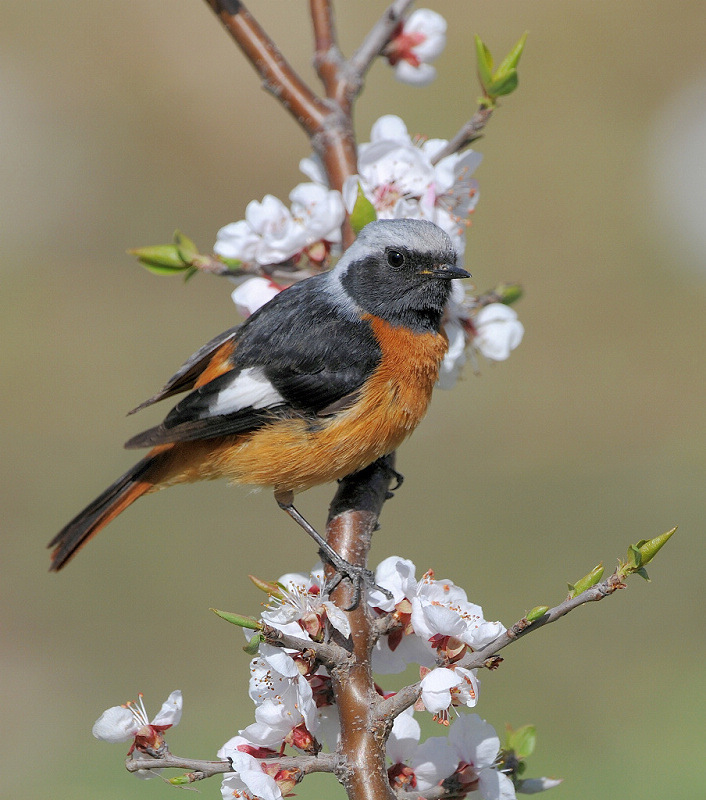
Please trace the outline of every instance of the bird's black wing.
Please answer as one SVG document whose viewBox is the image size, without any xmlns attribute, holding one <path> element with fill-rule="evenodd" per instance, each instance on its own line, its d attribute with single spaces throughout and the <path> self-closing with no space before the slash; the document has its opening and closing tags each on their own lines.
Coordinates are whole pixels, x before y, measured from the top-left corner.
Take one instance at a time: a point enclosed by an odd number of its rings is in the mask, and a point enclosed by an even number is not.
<svg viewBox="0 0 706 800">
<path fill-rule="evenodd" d="M 214 368 L 214 357 L 219 354 L 223 362 L 232 351 L 234 341 L 241 325 L 237 325 L 215 337 L 193 354 L 165 384 L 157 393 L 128 412 L 130 415 L 163 399 L 193 389 L 201 376 L 209 367 Z"/>
<path fill-rule="evenodd" d="M 381 352 L 369 323 L 341 311 L 322 289 L 325 276 L 317 276 L 283 291 L 246 321 L 234 335 L 232 352 L 229 358 L 230 369 L 197 388 L 173 408 L 162 424 L 131 439 L 126 447 L 144 447 L 169 442 L 210 438 L 253 430 L 277 418 L 296 416 L 315 418 L 317 414 L 333 413 L 350 403 L 380 362 Z"/>
</svg>

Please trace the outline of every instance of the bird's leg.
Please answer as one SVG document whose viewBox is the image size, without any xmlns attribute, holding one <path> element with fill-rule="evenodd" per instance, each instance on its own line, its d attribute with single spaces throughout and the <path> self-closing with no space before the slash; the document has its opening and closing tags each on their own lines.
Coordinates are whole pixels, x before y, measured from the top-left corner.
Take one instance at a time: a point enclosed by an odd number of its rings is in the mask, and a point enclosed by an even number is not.
<svg viewBox="0 0 706 800">
<path fill-rule="evenodd" d="M 351 610 L 357 607 L 360 601 L 362 584 L 364 583 L 383 592 L 387 597 L 393 597 L 387 590 L 375 584 L 373 573 L 365 567 L 352 564 L 339 555 L 293 505 L 294 493 L 290 491 L 276 490 L 274 494 L 277 503 L 318 545 L 320 555 L 334 567 L 336 574 L 326 587 L 328 594 L 339 584 L 343 577 L 348 577 L 353 587 L 353 598 L 351 607 L 345 610 Z"/>
<path fill-rule="evenodd" d="M 389 499 L 393 497 L 395 492 L 401 487 L 404 481 L 404 476 L 393 467 L 387 459 L 388 458 L 384 457 L 378 461 L 388 475 L 388 477 L 396 481 L 395 485 L 389 489 L 386 495 L 386 499 Z"/>
</svg>

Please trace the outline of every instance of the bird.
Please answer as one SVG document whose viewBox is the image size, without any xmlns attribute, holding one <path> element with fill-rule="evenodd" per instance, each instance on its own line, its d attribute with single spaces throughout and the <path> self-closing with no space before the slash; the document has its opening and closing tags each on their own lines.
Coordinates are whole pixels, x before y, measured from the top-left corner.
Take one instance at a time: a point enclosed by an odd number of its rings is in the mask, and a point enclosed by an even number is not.
<svg viewBox="0 0 706 800">
<path fill-rule="evenodd" d="M 147 454 L 103 492 L 51 539 L 51 571 L 60 571 L 82 546 L 141 496 L 181 483 L 224 478 L 235 484 L 272 488 L 278 505 L 315 539 L 323 556 L 349 577 L 349 566 L 293 506 L 294 495 L 314 486 L 344 478 L 397 449 L 425 415 L 448 343 L 441 323 L 453 280 L 471 277 L 457 262 L 457 254 L 448 235 L 431 221 L 398 219 L 373 221 L 366 225 L 332 270 L 312 276 L 286 288 L 239 325 L 221 333 L 192 355 L 158 392 L 129 413 L 188 391 L 159 424 L 129 439 L 126 449 L 150 448 Z"/>
</svg>

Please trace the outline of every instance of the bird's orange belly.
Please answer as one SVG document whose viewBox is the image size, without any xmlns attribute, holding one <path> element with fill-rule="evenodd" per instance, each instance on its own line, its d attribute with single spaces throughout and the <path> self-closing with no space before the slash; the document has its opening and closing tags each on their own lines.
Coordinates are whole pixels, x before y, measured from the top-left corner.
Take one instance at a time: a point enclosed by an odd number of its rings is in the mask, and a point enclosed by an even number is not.
<svg viewBox="0 0 706 800">
<path fill-rule="evenodd" d="M 218 458 L 218 472 L 234 482 L 297 492 L 319 484 L 335 480 L 361 469 L 397 448 L 419 423 L 426 412 L 442 358 L 447 348 L 446 336 L 433 333 L 418 334 L 403 328 L 395 328 L 376 318 L 370 318 L 382 351 L 381 364 L 363 389 L 357 402 L 349 408 L 311 423 L 303 419 L 280 421 L 238 438 L 234 446 L 222 448 Z"/>
</svg>

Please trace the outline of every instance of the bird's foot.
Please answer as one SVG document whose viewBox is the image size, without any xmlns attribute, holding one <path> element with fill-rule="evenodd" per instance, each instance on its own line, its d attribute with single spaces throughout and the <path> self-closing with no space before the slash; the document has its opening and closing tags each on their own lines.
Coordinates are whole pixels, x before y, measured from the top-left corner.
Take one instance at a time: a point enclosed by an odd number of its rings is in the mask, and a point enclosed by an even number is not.
<svg viewBox="0 0 706 800">
<path fill-rule="evenodd" d="M 374 589 L 382 593 L 388 599 L 392 599 L 393 595 L 386 589 L 375 583 L 374 573 L 368 568 L 350 563 L 344 559 L 334 550 L 329 545 L 326 549 L 320 548 L 319 553 L 335 570 L 334 575 L 326 581 L 325 594 L 330 594 L 341 582 L 345 577 L 351 582 L 352 594 L 351 604 L 344 610 L 351 611 L 358 607 L 363 593 L 363 589 L 369 590 Z"/>
</svg>

